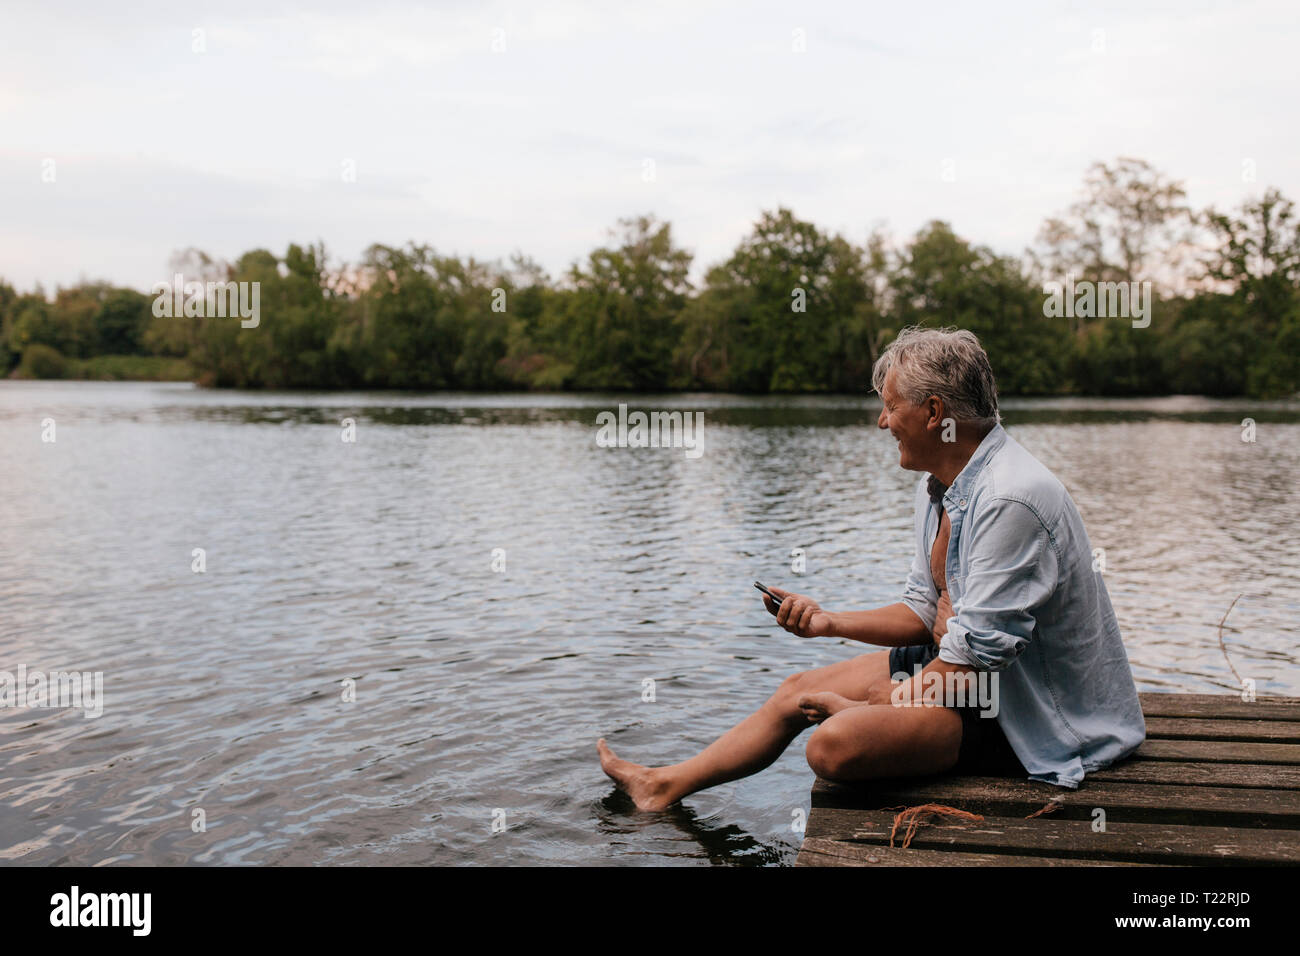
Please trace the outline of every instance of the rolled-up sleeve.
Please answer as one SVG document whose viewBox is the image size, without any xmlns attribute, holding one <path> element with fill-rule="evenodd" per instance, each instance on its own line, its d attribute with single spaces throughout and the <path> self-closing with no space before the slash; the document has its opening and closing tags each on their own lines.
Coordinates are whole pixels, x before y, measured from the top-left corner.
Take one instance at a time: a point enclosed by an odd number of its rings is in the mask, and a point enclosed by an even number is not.
<svg viewBox="0 0 1300 956">
<path fill-rule="evenodd" d="M 927 545 L 926 522 L 932 506 L 924 480 L 918 488 L 915 505 L 914 532 L 915 545 L 913 562 L 905 585 L 901 600 L 916 613 L 929 631 L 933 632 L 937 611 L 938 594 L 932 576 Z"/>
<path fill-rule="evenodd" d="M 1010 666 L 1028 645 L 1036 625 L 1036 612 L 1050 599 L 1056 588 L 1060 563 L 1054 544 L 1038 515 L 1027 504 L 1007 497 L 991 500 L 969 518 L 972 524 L 961 532 L 971 542 L 962 575 L 961 598 L 939 647 L 939 659 L 979 670 L 1001 670 Z"/>
</svg>

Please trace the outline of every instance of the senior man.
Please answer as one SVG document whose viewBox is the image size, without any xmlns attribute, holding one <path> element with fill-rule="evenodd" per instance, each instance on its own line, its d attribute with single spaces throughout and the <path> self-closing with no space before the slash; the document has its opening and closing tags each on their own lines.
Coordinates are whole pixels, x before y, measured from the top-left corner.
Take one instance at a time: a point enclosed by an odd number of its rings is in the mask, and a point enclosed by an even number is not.
<svg viewBox="0 0 1300 956">
<path fill-rule="evenodd" d="M 800 637 L 839 637 L 887 648 L 788 677 L 762 707 L 698 754 L 681 763 L 653 768 L 618 758 L 602 738 L 597 745 L 604 772 L 644 810 L 662 809 L 696 791 L 755 773 L 771 764 L 810 723 L 820 724 L 807 744 L 807 761 L 820 776 L 838 781 L 930 774 L 956 769 L 971 773 L 1020 775 L 1073 790 L 1087 774 L 1133 753 L 1146 736 L 1144 719 L 1114 612 L 1079 513 L 1060 480 L 1002 429 L 991 365 L 975 334 L 953 329 L 908 328 L 887 348 L 873 367 L 873 384 L 884 404 L 877 424 L 897 441 L 901 468 L 923 472 L 915 493 L 915 556 L 900 602 L 872 610 L 839 612 L 823 609 L 810 597 L 773 588 L 781 603 L 762 598 L 781 626 Z M 997 697 L 981 709 L 956 690 L 977 684 Z"/>
</svg>

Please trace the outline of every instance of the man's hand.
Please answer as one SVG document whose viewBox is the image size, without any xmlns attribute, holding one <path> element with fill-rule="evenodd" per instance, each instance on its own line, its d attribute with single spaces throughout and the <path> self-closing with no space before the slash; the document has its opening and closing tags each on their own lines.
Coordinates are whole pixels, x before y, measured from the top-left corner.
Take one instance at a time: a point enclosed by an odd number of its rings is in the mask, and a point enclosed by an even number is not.
<svg viewBox="0 0 1300 956">
<path fill-rule="evenodd" d="M 830 636 L 832 632 L 832 622 L 831 615 L 825 611 L 811 598 L 771 586 L 770 591 L 782 599 L 779 606 L 768 597 L 763 595 L 764 604 L 770 613 L 774 613 L 778 624 L 791 633 L 803 638 L 822 636 Z"/>
<path fill-rule="evenodd" d="M 949 694 L 954 692 L 958 686 L 962 686 L 966 701 L 976 701 L 976 671 L 963 665 L 953 664 L 936 657 L 928 663 L 920 674 L 892 684 L 889 703 L 895 706 L 936 706 L 957 707 L 957 699 L 949 699 Z"/>
</svg>

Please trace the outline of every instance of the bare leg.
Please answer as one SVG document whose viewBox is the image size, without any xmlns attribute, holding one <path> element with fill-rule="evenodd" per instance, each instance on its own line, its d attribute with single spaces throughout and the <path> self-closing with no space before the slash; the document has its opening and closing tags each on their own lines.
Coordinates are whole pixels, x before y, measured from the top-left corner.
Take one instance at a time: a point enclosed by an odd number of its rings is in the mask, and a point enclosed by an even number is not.
<svg viewBox="0 0 1300 956">
<path fill-rule="evenodd" d="M 886 704 L 845 708 L 826 719 L 808 741 L 806 752 L 809 764 L 816 773 L 827 779 L 845 782 L 896 776 L 909 776 L 939 773 L 952 768 L 956 764 L 962 737 L 962 719 L 954 709 L 941 706 L 897 707 Z"/>
<path fill-rule="evenodd" d="M 695 756 L 679 764 L 662 767 L 646 767 L 618 758 L 603 740 L 597 742 L 603 770 L 644 810 L 660 810 L 699 790 L 756 773 L 770 765 L 812 721 L 826 719 L 824 714 L 814 717 L 800 707 L 800 700 L 823 691 L 843 701 L 842 705 L 828 697 L 820 703 L 835 711 L 866 698 L 873 685 L 889 683 L 888 650 L 865 654 L 833 665 L 791 675 L 762 707 Z"/>
</svg>

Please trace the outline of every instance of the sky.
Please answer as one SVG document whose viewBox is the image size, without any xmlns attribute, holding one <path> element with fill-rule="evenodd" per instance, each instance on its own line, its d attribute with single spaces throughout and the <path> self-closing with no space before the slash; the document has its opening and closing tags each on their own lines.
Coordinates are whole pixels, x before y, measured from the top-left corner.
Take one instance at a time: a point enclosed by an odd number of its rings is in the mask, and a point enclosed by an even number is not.
<svg viewBox="0 0 1300 956">
<path fill-rule="evenodd" d="M 694 252 L 693 278 L 728 256 L 763 211 L 781 207 L 860 244 L 877 227 L 902 241 L 933 219 L 947 220 L 964 239 L 1016 256 L 1032 242 L 1043 220 L 1074 202 L 1090 163 L 1134 155 L 1183 183 L 1193 206 L 1229 209 L 1272 185 L 1300 201 L 1299 6 L 1291 2 L 938 3 L 536 2 L 341 3 L 215 2 L 58 3 L 0 0 L 0 278 L 25 291 L 100 279 L 145 290 L 168 277 L 172 253 L 193 246 L 226 260 L 259 246 L 282 255 L 289 243 L 324 242 L 333 262 L 356 262 L 369 244 L 427 243 L 440 252 L 493 261 L 523 251 L 555 277 L 609 239 L 618 219 L 648 213 L 672 224 L 674 242 Z"/>
</svg>

